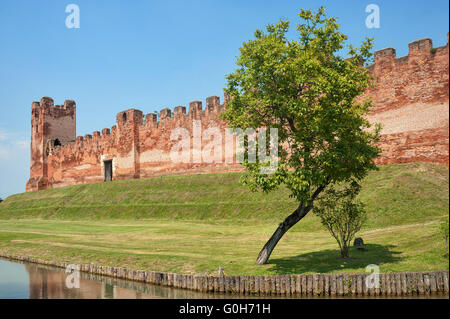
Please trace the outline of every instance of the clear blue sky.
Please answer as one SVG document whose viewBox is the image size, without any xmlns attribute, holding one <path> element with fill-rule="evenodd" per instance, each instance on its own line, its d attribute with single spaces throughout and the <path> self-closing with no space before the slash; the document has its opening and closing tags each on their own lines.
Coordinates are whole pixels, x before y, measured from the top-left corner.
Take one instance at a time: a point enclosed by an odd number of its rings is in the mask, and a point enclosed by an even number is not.
<svg viewBox="0 0 450 319">
<path fill-rule="evenodd" d="M 302 8 L 316 8 L 325 4 L 328 14 L 339 17 L 342 31 L 349 35 L 351 43 L 357 45 L 367 36 L 375 37 L 375 50 L 391 46 L 397 49 L 397 56 L 407 55 L 409 42 L 426 37 L 432 38 L 435 47 L 447 44 L 449 1 L 392 1 L 336 0 L 332 1 L 196 0 L 172 1 L 126 0 L 27 0 L 0 0 L 0 198 L 23 191 L 29 175 L 30 110 L 32 102 L 46 95 L 54 98 L 56 104 L 62 104 L 66 98 L 77 101 L 77 135 L 82 135 L 114 125 L 116 113 L 133 106 L 147 113 L 178 105 L 186 105 L 193 100 L 204 100 L 207 96 L 218 95 L 222 98 L 226 74 L 232 72 L 242 42 L 252 38 L 254 30 L 287 17 L 294 25 L 298 20 L 296 14 Z M 372 3 L 379 5 L 381 22 L 379 29 L 369 29 L 365 26 L 366 6 Z M 66 6 L 72 3 L 80 7 L 80 29 L 66 29 Z"/>
</svg>

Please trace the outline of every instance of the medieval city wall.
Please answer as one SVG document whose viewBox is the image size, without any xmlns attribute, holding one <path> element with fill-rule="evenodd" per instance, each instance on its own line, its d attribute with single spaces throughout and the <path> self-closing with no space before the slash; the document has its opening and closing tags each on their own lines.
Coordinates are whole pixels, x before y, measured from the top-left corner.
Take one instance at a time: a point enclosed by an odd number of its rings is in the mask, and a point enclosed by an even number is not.
<svg viewBox="0 0 450 319">
<path fill-rule="evenodd" d="M 221 161 L 210 163 L 196 160 L 202 151 L 195 142 L 196 130 L 203 132 L 216 127 L 223 132 L 228 125 L 217 117 L 223 108 L 218 97 L 214 96 L 206 99 L 205 109 L 200 101 L 190 102 L 188 112 L 185 106 L 176 106 L 173 113 L 170 109 L 163 109 L 158 115 L 153 113 L 145 115 L 139 110 L 131 109 L 116 114 L 116 126 L 75 138 L 75 102 L 67 100 L 63 106 L 54 106 L 50 97 L 32 103 L 32 130 L 30 179 L 26 186 L 27 191 L 84 183 L 104 181 L 104 161 L 112 160 L 113 180 L 140 178 L 173 174 L 186 174 L 241 171 L 243 166 L 228 161 L 224 151 Z M 369 67 L 377 83 L 377 87 L 368 89 L 363 97 L 371 97 L 375 106 L 368 117 L 371 122 L 381 123 L 383 127 L 380 145 L 383 151 L 382 156 L 376 160 L 380 164 L 425 161 L 449 165 L 449 60 L 448 45 L 438 48 L 433 48 L 431 39 L 422 39 L 409 44 L 409 55 L 398 59 L 392 47 L 375 52 L 374 64 Z M 170 139 L 172 131 L 179 127 L 187 129 L 190 138 L 191 160 L 187 163 L 174 162 L 170 156 L 170 149 L 179 141 Z M 208 141 L 208 134 L 201 143 L 201 147 L 214 148 Z M 59 146 L 54 143 L 56 138 L 64 145 Z M 225 150 L 225 139 L 219 142 Z M 201 128 L 193 126 L 201 122 Z"/>
<path fill-rule="evenodd" d="M 374 107 L 369 118 L 372 122 L 377 122 L 383 125 L 381 140 L 382 155 L 377 162 L 381 164 L 421 161 L 434 162 L 448 165 L 449 160 L 449 45 L 433 49 L 432 39 L 422 39 L 409 43 L 409 55 L 397 59 L 395 49 L 388 48 L 375 52 L 375 63 L 370 68 L 378 86 L 367 91 L 366 96 L 372 96 Z"/>
</svg>

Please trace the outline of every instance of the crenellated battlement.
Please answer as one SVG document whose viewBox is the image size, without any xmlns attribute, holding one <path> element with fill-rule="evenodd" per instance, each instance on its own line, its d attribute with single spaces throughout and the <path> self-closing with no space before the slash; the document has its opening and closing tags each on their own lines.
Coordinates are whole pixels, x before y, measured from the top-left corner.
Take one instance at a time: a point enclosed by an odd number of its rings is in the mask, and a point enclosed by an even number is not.
<svg viewBox="0 0 450 319">
<path fill-rule="evenodd" d="M 165 128 L 181 127 L 190 128 L 194 119 L 207 122 L 211 120 L 218 121 L 217 114 L 220 113 L 223 107 L 218 96 L 211 96 L 206 99 L 206 107 L 204 110 L 202 101 L 193 101 L 189 103 L 189 112 L 186 113 L 186 106 L 176 106 L 173 111 L 169 108 L 162 109 L 159 113 L 147 113 L 144 118 L 142 111 L 132 108 L 117 113 L 116 118 L 116 124 L 110 128 L 105 128 L 101 131 L 95 131 L 89 134 L 82 136 L 77 136 L 74 141 L 67 142 L 57 148 L 53 148 L 48 156 L 56 157 L 69 154 L 74 150 L 89 153 L 95 150 L 108 148 L 117 143 L 121 137 L 129 138 L 129 130 L 135 129 L 139 131 L 138 135 L 161 136 Z M 59 108 L 55 106 L 50 106 L 53 101 L 51 98 L 44 97 L 45 102 L 48 107 Z M 72 108 L 75 104 L 75 102 L 68 100 Z"/>
<path fill-rule="evenodd" d="M 57 117 L 65 116 L 70 115 L 75 115 L 76 105 L 75 101 L 71 100 L 65 100 L 63 105 L 55 105 L 53 99 L 49 97 L 44 97 L 38 102 L 36 101 L 32 103 L 32 115 L 37 116 L 41 111 L 45 114 Z"/>
<path fill-rule="evenodd" d="M 407 56 L 397 58 L 395 48 L 389 47 L 374 52 L 374 64 L 368 67 L 368 68 L 376 74 L 385 71 L 391 71 L 398 67 L 402 67 L 406 64 L 415 64 L 419 61 L 430 60 L 448 57 L 449 44 L 448 43 L 449 35 L 447 32 L 447 45 L 435 48 L 434 49 L 432 39 L 427 38 L 416 40 L 408 44 L 409 52 Z M 431 60 L 430 63 L 434 63 Z"/>
<path fill-rule="evenodd" d="M 430 51 L 433 47 L 432 40 L 428 38 L 423 38 L 425 39 L 420 39 L 412 42 L 408 44 L 409 52 L 409 56 L 420 55 L 427 55 L 431 53 Z"/>
<path fill-rule="evenodd" d="M 46 97 L 32 103 L 32 129 L 30 179 L 27 184 L 27 191 L 84 183 L 165 175 L 243 170 L 240 165 L 226 162 L 210 163 L 197 162 L 175 163 L 171 160 L 170 151 L 177 141 L 172 140 L 171 131 L 177 128 L 183 128 L 192 137 L 214 126 L 222 130 L 228 127 L 218 116 L 229 99 L 225 93 L 223 105 L 218 96 L 207 97 L 205 101 L 191 101 L 187 107 L 182 105 L 163 109 L 159 112 L 144 114 L 141 110 L 133 108 L 116 113 L 115 126 L 76 137 L 75 125 L 76 117 L 76 103 L 72 100 L 66 100 L 63 105 L 55 105 L 52 98 Z M 368 97 L 372 99 L 374 107 L 368 117 L 371 122 L 381 123 L 383 127 L 380 146 L 384 151 L 377 163 L 396 163 L 414 161 L 430 161 L 448 165 L 449 157 L 448 115 L 449 85 L 449 49 L 447 32 L 447 45 L 433 49 L 432 39 L 426 38 L 410 42 L 408 56 L 397 57 L 395 48 L 390 47 L 374 52 L 374 64 L 366 68 L 372 73 L 377 84 L 375 88 L 368 88 L 361 99 Z M 193 159 L 201 151 L 190 144 Z M 209 141 L 207 137 L 197 135 L 197 139 Z"/>
<path fill-rule="evenodd" d="M 397 57 L 395 49 L 391 47 L 376 51 L 374 54 L 374 64 L 368 67 L 375 79 L 376 83 L 376 87 L 367 89 L 364 96 L 371 96 L 375 106 L 372 113 L 378 113 L 402 107 L 407 104 L 420 103 L 433 103 L 448 100 L 448 83 L 449 33 L 447 33 L 447 45 L 435 48 L 434 49 L 432 40 L 428 38 L 416 40 L 408 44 L 409 51 L 407 56 Z"/>
</svg>

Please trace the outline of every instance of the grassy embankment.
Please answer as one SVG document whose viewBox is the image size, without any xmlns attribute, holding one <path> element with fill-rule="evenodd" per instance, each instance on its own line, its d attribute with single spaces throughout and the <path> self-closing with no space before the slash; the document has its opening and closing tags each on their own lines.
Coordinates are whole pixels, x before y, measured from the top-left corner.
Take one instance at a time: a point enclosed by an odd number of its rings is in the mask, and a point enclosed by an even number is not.
<svg viewBox="0 0 450 319">
<path fill-rule="evenodd" d="M 335 242 L 312 213 L 291 229 L 279 243 L 267 265 L 255 266 L 254 261 L 259 250 L 270 236 L 280 221 L 296 207 L 284 189 L 269 194 L 253 193 L 238 184 L 239 174 L 226 174 L 179 176 L 74 186 L 9 196 L 0 206 L 0 252 L 32 256 L 43 259 L 125 267 L 184 273 L 215 273 L 220 265 L 225 267 L 225 274 L 263 274 L 337 272 L 363 272 L 367 264 L 378 264 L 382 272 L 432 270 L 448 269 L 448 260 L 444 258 L 444 244 L 440 237 L 438 227 L 440 219 L 448 214 L 449 171 L 445 166 L 423 163 L 381 166 L 379 171 L 371 173 L 365 180 L 361 198 L 367 205 L 369 220 L 360 234 L 367 244 L 368 252 L 351 251 L 349 260 L 341 259 Z"/>
</svg>

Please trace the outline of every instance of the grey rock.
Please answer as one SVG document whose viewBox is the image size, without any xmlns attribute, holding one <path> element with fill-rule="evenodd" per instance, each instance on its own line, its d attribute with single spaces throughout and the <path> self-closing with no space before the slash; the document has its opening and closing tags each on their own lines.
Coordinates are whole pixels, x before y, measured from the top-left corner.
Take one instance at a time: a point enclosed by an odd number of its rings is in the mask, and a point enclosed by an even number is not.
<svg viewBox="0 0 450 319">
<path fill-rule="evenodd" d="M 368 251 L 368 249 L 364 246 L 364 242 L 362 238 L 360 237 L 357 238 L 356 237 L 353 244 L 358 250 L 363 251 Z"/>
<path fill-rule="evenodd" d="M 356 247 L 360 246 L 364 246 L 364 242 L 362 238 L 360 237 L 356 238 L 355 237 L 353 245 Z"/>
</svg>

